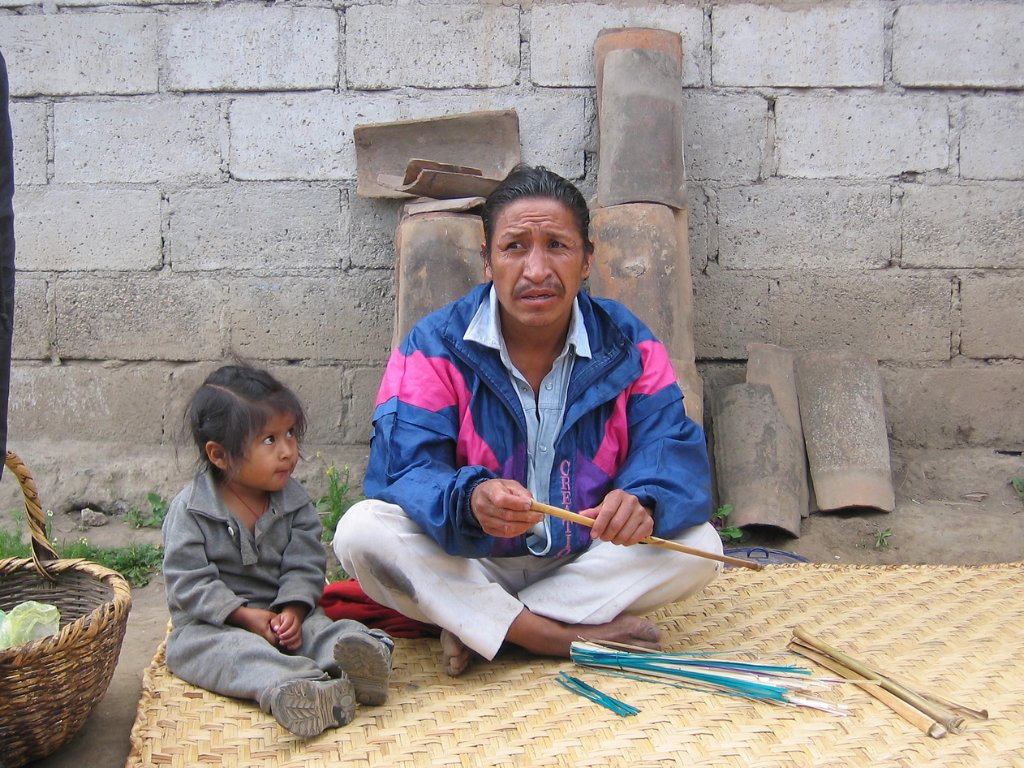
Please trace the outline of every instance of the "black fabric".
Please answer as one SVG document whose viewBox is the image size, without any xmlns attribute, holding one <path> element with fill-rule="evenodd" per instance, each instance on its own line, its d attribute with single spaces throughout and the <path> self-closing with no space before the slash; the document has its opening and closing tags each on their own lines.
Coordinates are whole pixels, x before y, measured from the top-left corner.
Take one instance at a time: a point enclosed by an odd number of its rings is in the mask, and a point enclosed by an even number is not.
<svg viewBox="0 0 1024 768">
<path fill-rule="evenodd" d="M 15 250 L 13 199 L 14 192 L 13 143 L 9 107 L 9 85 L 6 63 L 0 51 L 0 450 L 6 452 L 8 426 L 8 404 L 9 400 L 13 328 L 14 324 Z M 0 475 L 4 464 L 0 462 Z"/>
</svg>

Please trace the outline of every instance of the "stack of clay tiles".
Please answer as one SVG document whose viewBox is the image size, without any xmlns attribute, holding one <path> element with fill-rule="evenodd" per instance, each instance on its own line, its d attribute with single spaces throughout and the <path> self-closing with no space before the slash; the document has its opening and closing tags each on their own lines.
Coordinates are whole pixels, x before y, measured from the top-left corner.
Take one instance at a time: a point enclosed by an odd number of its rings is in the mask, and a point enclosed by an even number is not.
<svg viewBox="0 0 1024 768">
<path fill-rule="evenodd" d="M 619 300 L 644 320 L 668 349 L 683 393 L 686 414 L 698 423 L 703 424 L 703 386 L 695 364 L 693 289 L 688 240 L 688 214 L 684 164 L 681 88 L 683 50 L 680 34 L 660 29 L 628 28 L 601 31 L 595 43 L 599 155 L 596 201 L 591 207 L 595 259 L 590 279 L 591 293 Z"/>
<path fill-rule="evenodd" d="M 595 43 L 599 157 L 596 201 L 591 207 L 595 259 L 590 280 L 592 293 L 620 300 L 645 321 L 668 348 L 683 394 L 687 415 L 703 426 L 703 385 L 695 364 L 694 297 L 688 241 L 688 214 L 684 160 L 681 88 L 683 54 L 681 36 L 671 31 L 647 28 L 602 30 Z M 812 511 L 868 507 L 892 512 L 894 500 L 880 380 L 876 361 L 850 353 L 801 353 L 769 345 L 751 346 L 746 383 L 727 388 L 716 401 L 714 430 L 718 502 L 732 506 L 729 524 L 774 526 L 798 537 L 801 519 Z"/>
<path fill-rule="evenodd" d="M 769 526 L 799 537 L 802 518 L 813 512 L 868 508 L 891 513 L 895 506 L 882 388 L 876 359 L 850 351 L 798 351 L 770 344 L 749 344 L 746 382 L 726 387 L 716 399 L 713 417 L 714 449 L 719 504 L 732 506 L 729 523 L 738 527 Z"/>
<path fill-rule="evenodd" d="M 397 345 L 420 318 L 463 295 L 484 277 L 480 250 L 484 231 L 477 211 L 488 193 L 521 159 L 518 117 L 514 110 L 475 112 L 428 119 L 358 125 L 354 131 L 358 177 L 357 192 L 361 197 L 405 200 L 395 236 L 395 259 L 396 303 L 392 345 Z"/>
</svg>

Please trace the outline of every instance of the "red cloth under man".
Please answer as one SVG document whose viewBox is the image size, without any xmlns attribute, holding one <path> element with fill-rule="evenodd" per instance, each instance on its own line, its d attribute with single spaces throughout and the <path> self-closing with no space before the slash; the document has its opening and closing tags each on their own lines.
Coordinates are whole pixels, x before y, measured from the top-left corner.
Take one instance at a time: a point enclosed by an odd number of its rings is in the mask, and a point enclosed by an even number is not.
<svg viewBox="0 0 1024 768">
<path fill-rule="evenodd" d="M 320 604 L 327 616 L 334 620 L 347 619 L 354 619 L 368 626 L 382 629 L 392 636 L 407 638 L 436 637 L 440 635 L 440 628 L 434 625 L 411 619 L 397 611 L 379 604 L 366 595 L 357 581 L 353 579 L 326 584 Z"/>
</svg>

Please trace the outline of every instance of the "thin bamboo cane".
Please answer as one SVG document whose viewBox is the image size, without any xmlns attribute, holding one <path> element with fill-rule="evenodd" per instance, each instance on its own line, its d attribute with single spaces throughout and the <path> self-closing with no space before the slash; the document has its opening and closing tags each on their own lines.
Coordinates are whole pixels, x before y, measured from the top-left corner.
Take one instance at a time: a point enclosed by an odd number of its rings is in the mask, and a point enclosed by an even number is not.
<svg viewBox="0 0 1024 768">
<path fill-rule="evenodd" d="M 909 688 L 924 698 L 929 700 L 952 711 L 979 719 L 989 719 L 988 709 L 976 710 L 945 698 L 933 693 L 921 691 L 914 688 Z"/>
<path fill-rule="evenodd" d="M 876 677 L 881 680 L 880 685 L 891 693 L 927 715 L 953 733 L 959 733 L 963 730 L 964 719 L 943 707 L 922 697 L 896 681 L 868 667 L 844 653 L 815 638 L 800 627 L 794 627 L 794 636 L 803 643 L 839 662 L 863 677 L 868 678 Z"/>
<path fill-rule="evenodd" d="M 640 542 L 692 555 L 754 570 L 760 570 L 764 567 L 759 563 L 691 548 L 672 541 L 652 536 L 648 536 Z M 531 510 L 590 527 L 594 526 L 594 520 L 574 512 L 535 501 L 531 501 Z"/>
<path fill-rule="evenodd" d="M 878 680 L 866 680 L 855 672 L 829 657 L 794 641 L 789 644 L 789 649 L 858 684 L 868 694 L 884 704 L 908 722 L 930 736 L 937 739 L 945 736 L 948 732 L 944 726 L 888 691 L 880 687 Z"/>
</svg>

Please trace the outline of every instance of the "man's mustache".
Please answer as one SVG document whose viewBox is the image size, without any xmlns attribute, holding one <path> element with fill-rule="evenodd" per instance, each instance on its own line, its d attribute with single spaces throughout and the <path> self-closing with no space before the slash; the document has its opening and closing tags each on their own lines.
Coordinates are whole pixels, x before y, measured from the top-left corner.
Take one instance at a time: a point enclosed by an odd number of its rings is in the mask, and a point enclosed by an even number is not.
<svg viewBox="0 0 1024 768">
<path fill-rule="evenodd" d="M 563 296 L 565 291 L 564 287 L 559 281 L 552 279 L 547 279 L 541 284 L 525 283 L 521 283 L 516 286 L 513 293 L 513 298 L 521 298 L 525 293 L 533 291 L 549 291 L 559 297 Z"/>
</svg>

